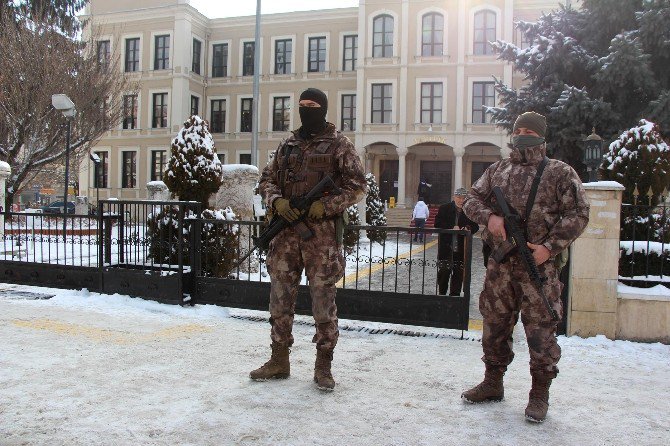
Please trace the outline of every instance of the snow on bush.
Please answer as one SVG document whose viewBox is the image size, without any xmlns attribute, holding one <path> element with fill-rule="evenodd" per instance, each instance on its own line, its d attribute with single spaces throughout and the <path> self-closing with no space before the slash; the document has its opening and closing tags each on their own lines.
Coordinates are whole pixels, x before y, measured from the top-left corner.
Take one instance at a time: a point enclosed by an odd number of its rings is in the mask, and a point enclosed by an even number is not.
<svg viewBox="0 0 670 446">
<path fill-rule="evenodd" d="M 206 276 L 227 277 L 231 271 L 234 262 L 237 258 L 237 252 L 239 236 L 239 225 L 227 223 L 239 220 L 230 208 L 216 210 L 206 209 L 197 215 L 188 209 L 185 213 L 184 222 L 181 236 L 183 241 L 182 254 L 184 265 L 190 265 L 191 229 L 194 218 L 200 218 L 204 220 L 202 224 L 200 249 L 202 274 Z M 149 250 L 148 257 L 156 263 L 163 264 L 177 265 L 179 252 L 178 206 L 156 206 L 153 212 L 148 216 L 146 237 Z"/>
<path fill-rule="evenodd" d="M 368 188 L 368 193 L 366 197 L 366 221 L 369 226 L 387 226 L 387 221 L 384 210 L 384 205 L 380 197 L 380 190 L 376 181 L 374 174 L 369 173 L 365 176 Z M 368 238 L 373 242 L 383 244 L 386 238 L 386 231 L 376 231 L 372 230 L 367 232 Z"/>
<path fill-rule="evenodd" d="M 222 182 L 222 166 L 216 154 L 213 139 L 209 129 L 209 123 L 197 116 L 191 116 L 184 125 L 172 142 L 171 149 L 171 154 L 163 180 L 172 194 L 183 201 L 199 201 L 205 209 L 210 195 L 217 192 Z"/>
<path fill-rule="evenodd" d="M 360 237 L 360 232 L 356 230 L 345 229 L 343 242 L 345 253 L 348 254 L 352 253 Z M 359 210 L 357 205 L 353 205 L 346 209 L 345 223 L 348 225 L 361 225 Z"/>
</svg>

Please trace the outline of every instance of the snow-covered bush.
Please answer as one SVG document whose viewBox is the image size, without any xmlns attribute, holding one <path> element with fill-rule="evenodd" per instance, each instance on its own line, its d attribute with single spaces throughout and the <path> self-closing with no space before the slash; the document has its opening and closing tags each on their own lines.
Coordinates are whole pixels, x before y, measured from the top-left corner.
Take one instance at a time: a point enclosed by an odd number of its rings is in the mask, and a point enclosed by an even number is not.
<svg viewBox="0 0 670 446">
<path fill-rule="evenodd" d="M 184 125 L 172 142 L 171 153 L 163 179 L 171 193 L 182 201 L 197 201 L 201 203 L 203 208 L 207 208 L 209 197 L 218 190 L 221 185 L 222 166 L 216 154 L 213 139 L 209 129 L 209 123 L 197 116 L 191 116 Z"/>
<path fill-rule="evenodd" d="M 368 173 L 365 177 L 367 182 L 368 192 L 366 199 L 366 221 L 369 226 L 387 226 L 387 221 L 384 210 L 384 204 L 380 197 L 380 191 L 375 177 L 372 173 Z M 375 230 L 367 231 L 368 238 L 373 242 L 384 244 L 386 237 L 386 231 Z"/>
<path fill-rule="evenodd" d="M 355 247 L 359 240 L 360 236 L 360 231 L 358 230 L 345 229 L 343 242 L 345 253 L 348 254 L 352 253 Z M 346 209 L 346 214 L 348 221 L 345 219 L 348 225 L 361 225 L 359 210 L 357 205 L 353 205 Z"/>
<path fill-rule="evenodd" d="M 236 216 L 229 207 L 224 210 L 214 210 L 206 209 L 198 216 L 190 210 L 186 211 L 182 233 L 183 247 L 182 256 L 184 265 L 190 265 L 191 230 L 194 218 L 198 217 L 205 220 L 217 220 L 218 223 L 205 221 L 202 226 L 200 251 L 202 274 L 206 276 L 221 277 L 227 277 L 231 271 L 238 254 L 239 226 L 235 224 L 226 224 L 222 222 L 235 222 Z M 179 252 L 178 206 L 163 206 L 154 208 L 147 220 L 147 230 L 148 258 L 159 264 L 177 265 Z"/>
<path fill-rule="evenodd" d="M 670 148 L 661 136 L 657 125 L 643 119 L 639 121 L 639 125 L 624 132 L 615 141 L 610 144 L 608 152 L 604 155 L 604 160 L 601 170 L 604 179 L 617 181 L 626 187 L 624 194 L 624 203 L 633 203 L 633 193 L 637 185 L 641 200 L 637 204 L 650 205 L 656 205 L 661 192 L 670 185 Z M 645 197 L 651 187 L 652 194 L 651 202 Z"/>
</svg>

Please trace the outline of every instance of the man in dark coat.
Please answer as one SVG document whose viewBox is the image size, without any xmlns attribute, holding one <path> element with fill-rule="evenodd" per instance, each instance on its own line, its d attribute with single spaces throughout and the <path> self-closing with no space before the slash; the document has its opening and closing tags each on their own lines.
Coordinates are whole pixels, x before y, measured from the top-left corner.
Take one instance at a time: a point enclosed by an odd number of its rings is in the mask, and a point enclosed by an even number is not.
<svg viewBox="0 0 670 446">
<path fill-rule="evenodd" d="M 451 279 L 449 290 L 449 296 L 459 296 L 461 292 L 463 277 L 464 265 L 465 237 L 444 233 L 439 235 L 438 260 L 438 290 L 441 295 L 447 294 L 447 287 Z M 464 188 L 459 188 L 455 191 L 453 201 L 440 206 L 433 227 L 443 229 L 462 229 L 467 230 L 474 234 L 479 230 L 479 225 L 471 220 L 463 213 L 462 208 L 467 192 Z"/>
</svg>

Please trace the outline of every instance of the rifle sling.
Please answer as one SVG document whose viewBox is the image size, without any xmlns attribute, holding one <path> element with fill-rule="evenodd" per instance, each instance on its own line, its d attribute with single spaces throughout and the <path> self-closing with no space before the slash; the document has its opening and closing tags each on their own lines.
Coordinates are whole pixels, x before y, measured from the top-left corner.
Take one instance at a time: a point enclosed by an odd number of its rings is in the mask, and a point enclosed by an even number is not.
<svg viewBox="0 0 670 446">
<path fill-rule="evenodd" d="M 531 210 L 534 205 L 536 196 L 539 186 L 540 181 L 544 170 L 549 160 L 547 156 L 545 156 L 539 165 L 536 172 L 530 191 L 527 201 L 525 211 L 524 222 L 527 222 L 530 216 Z"/>
</svg>

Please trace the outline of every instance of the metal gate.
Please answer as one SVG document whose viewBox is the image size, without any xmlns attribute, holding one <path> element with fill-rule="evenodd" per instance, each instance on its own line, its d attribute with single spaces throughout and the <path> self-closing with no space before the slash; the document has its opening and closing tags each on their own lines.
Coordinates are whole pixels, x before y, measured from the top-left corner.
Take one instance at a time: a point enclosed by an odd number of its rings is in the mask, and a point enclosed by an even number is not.
<svg viewBox="0 0 670 446">
<path fill-rule="evenodd" d="M 351 240 L 346 253 L 347 266 L 344 278 L 338 284 L 336 301 L 340 318 L 467 330 L 469 320 L 472 238 L 468 231 L 390 227 L 349 226 L 345 238 Z M 193 269 L 195 284 L 193 299 L 198 303 L 267 311 L 269 306 L 270 278 L 265 267 L 265 254 L 261 252 L 233 271 L 224 272 L 227 277 L 216 277 L 212 272 L 212 258 L 220 254 L 200 246 L 196 248 L 199 254 Z M 202 225 L 227 226 L 231 231 L 236 227 L 239 238 L 238 252 L 243 256 L 251 247 L 251 236 L 262 228 L 258 222 L 226 222 L 211 220 L 199 220 L 194 223 L 196 233 L 202 233 Z M 437 267 L 450 269 L 453 274 L 463 273 L 463 290 L 458 296 L 438 295 Z M 464 257 L 437 261 L 438 234 L 444 234 L 455 239 L 460 239 L 464 247 Z M 312 314 L 307 280 L 304 276 L 298 291 L 296 307 L 297 314 Z M 414 236 L 419 232 L 425 232 L 423 242 L 414 242 Z M 369 242 L 363 238 L 367 233 L 378 241 Z"/>
</svg>

